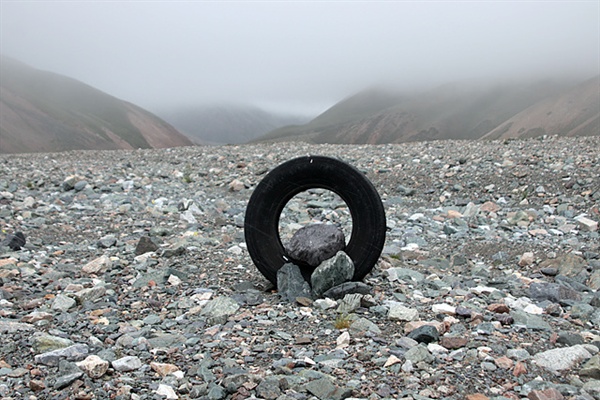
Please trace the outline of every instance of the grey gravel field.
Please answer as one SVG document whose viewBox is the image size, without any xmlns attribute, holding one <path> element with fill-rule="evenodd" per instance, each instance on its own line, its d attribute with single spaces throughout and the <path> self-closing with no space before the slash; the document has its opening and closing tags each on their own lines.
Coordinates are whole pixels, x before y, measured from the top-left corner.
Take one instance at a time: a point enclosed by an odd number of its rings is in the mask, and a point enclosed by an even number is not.
<svg viewBox="0 0 600 400">
<path fill-rule="evenodd" d="M 315 145 L 288 143 L 127 151 L 80 151 L 46 154 L 0 155 L 0 398 L 7 399 L 326 399 L 575 399 L 600 399 L 600 137 L 568 138 L 546 137 L 533 139 L 485 142 L 447 141 L 389 145 Z M 341 297 L 285 300 L 254 266 L 244 243 L 244 213 L 252 191 L 269 170 L 294 157 L 310 154 L 338 157 L 363 171 L 380 193 L 386 212 L 387 234 L 383 255 L 363 282 L 369 294 L 348 294 Z M 352 222 L 346 205 L 333 193 L 316 188 L 292 198 L 281 217 L 280 237 L 287 241 L 298 228 L 314 222 L 336 223 L 348 236 Z"/>
</svg>

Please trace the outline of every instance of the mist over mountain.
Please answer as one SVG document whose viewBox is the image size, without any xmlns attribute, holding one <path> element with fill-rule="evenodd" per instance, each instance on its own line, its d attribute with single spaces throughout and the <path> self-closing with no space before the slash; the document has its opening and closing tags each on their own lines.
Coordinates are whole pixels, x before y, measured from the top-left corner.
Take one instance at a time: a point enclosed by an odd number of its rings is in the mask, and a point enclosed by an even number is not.
<svg viewBox="0 0 600 400">
<path fill-rule="evenodd" d="M 462 139 L 466 140 L 540 136 L 546 134 L 567 136 L 600 135 L 600 89 L 599 78 L 595 77 L 584 82 L 562 79 L 529 82 L 515 81 L 508 83 L 485 84 L 466 82 L 443 85 L 431 90 L 422 92 L 395 91 L 383 88 L 370 88 L 341 101 L 305 125 L 289 126 L 274 130 L 261 137 L 256 141 L 305 141 L 311 143 L 375 144 L 433 140 Z"/>
<path fill-rule="evenodd" d="M 191 141 L 166 122 L 149 112 L 135 105 L 112 96 L 79 81 L 57 74 L 36 69 L 3 55 L 0 61 L 0 153 L 49 152 L 72 150 L 130 149 L 145 148 L 161 148 L 191 145 Z"/>
<path fill-rule="evenodd" d="M 256 106 L 235 104 L 215 104 L 213 105 L 201 105 L 197 107 L 189 107 L 167 111 L 159 112 L 162 117 L 197 144 L 235 144 L 244 143 L 255 139 L 277 128 L 288 125 L 308 122 L 308 117 L 274 113 L 266 111 Z"/>
</svg>

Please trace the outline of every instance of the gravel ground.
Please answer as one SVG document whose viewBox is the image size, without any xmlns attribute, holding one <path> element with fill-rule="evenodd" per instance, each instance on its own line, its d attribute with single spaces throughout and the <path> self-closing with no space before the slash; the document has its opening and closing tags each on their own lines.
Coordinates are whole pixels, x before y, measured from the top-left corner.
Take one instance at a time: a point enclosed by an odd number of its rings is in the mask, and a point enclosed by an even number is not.
<svg viewBox="0 0 600 400">
<path fill-rule="evenodd" d="M 49 154 L 0 155 L 0 351 L 0 397 L 8 399 L 330 399 L 600 399 L 600 237 L 600 138 L 550 138 L 486 142 L 447 141 L 394 145 L 313 145 L 291 143 L 128 151 L 83 151 Z M 245 207 L 254 187 L 270 169 L 289 159 L 310 153 L 338 157 L 366 173 L 381 195 L 387 215 L 387 240 L 381 259 L 364 281 L 371 294 L 288 302 L 257 272 L 245 248 L 243 228 Z M 294 198 L 284 210 L 279 230 L 283 241 L 308 222 L 325 222 L 340 225 L 348 237 L 352 223 L 346 206 L 334 193 L 313 189 Z M 27 242 L 20 247 L 16 232 L 22 232 Z"/>
</svg>

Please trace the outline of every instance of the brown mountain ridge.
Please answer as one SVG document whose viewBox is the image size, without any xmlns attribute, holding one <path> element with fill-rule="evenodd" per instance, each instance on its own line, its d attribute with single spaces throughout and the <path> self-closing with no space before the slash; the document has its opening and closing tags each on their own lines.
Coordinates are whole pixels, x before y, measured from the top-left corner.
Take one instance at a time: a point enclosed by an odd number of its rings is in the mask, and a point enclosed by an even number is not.
<svg viewBox="0 0 600 400">
<path fill-rule="evenodd" d="M 262 137 L 257 141 L 305 141 L 311 143 L 373 144 L 452 139 L 464 140 L 513 138 L 547 135 L 576 136 L 600 135 L 600 85 L 599 76 L 577 84 L 568 81 L 548 80 L 531 83 L 513 83 L 490 85 L 449 84 L 422 93 L 400 93 L 382 89 L 371 89 L 361 92 L 338 103 L 305 125 L 284 127 L 273 131 Z"/>
<path fill-rule="evenodd" d="M 58 74 L 38 70 L 6 56 L 1 56 L 0 69 L 0 153 L 49 152 L 72 150 L 98 150 L 152 148 L 160 148 L 193 145 L 189 139 L 163 120 L 142 108 L 109 95 L 81 82 Z"/>
</svg>

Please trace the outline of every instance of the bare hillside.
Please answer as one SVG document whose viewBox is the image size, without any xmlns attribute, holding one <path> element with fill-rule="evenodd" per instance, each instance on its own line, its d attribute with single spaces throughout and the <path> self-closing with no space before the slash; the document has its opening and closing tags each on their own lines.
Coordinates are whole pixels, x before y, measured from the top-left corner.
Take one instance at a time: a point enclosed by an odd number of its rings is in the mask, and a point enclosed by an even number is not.
<svg viewBox="0 0 600 400">
<path fill-rule="evenodd" d="M 166 122 L 139 107 L 109 95 L 74 79 L 48 72 L 37 70 L 15 60 L 2 56 L 1 61 L 0 98 L 0 153 L 11 153 L 61 151 L 66 150 L 160 148 L 191 145 L 191 141 Z"/>
</svg>

